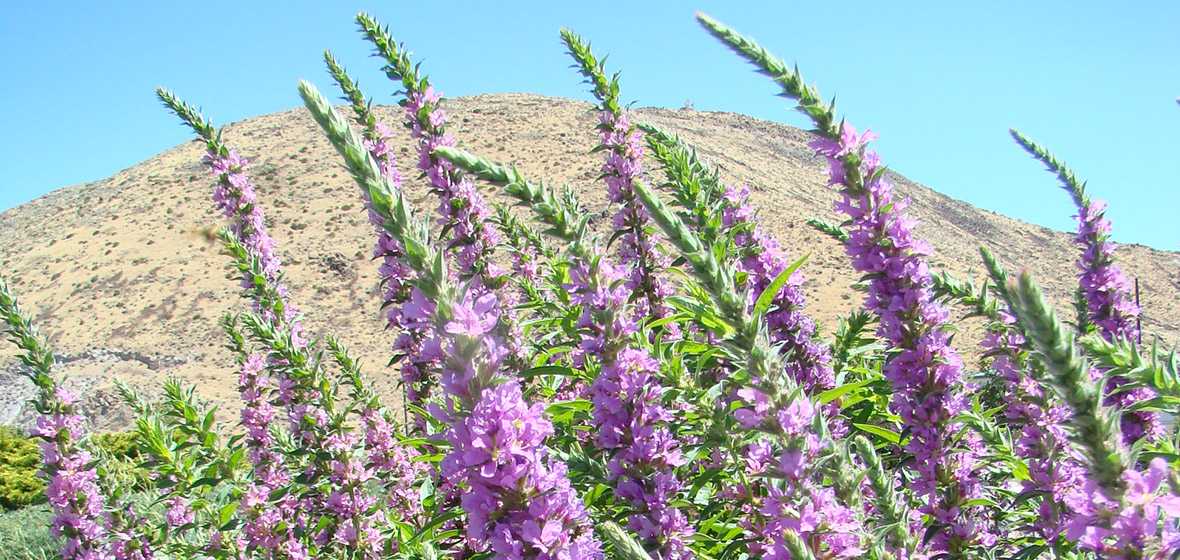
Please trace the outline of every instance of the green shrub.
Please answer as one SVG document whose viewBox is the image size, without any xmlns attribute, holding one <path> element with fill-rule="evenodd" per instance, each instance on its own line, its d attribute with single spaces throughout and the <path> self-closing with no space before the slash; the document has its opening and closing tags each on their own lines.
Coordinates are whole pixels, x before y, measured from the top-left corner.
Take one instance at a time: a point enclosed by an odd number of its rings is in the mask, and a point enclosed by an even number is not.
<svg viewBox="0 0 1180 560">
<path fill-rule="evenodd" d="M 30 504 L 40 498 L 45 486 L 43 481 L 36 476 L 40 464 L 41 454 L 37 443 L 10 426 L 0 426 L 0 508 L 7 510 L 17 509 Z"/>
<path fill-rule="evenodd" d="M 101 449 L 112 458 L 134 462 L 140 458 L 137 437 L 134 433 L 128 432 L 110 432 L 95 436 L 92 441 L 95 446 Z"/>
<path fill-rule="evenodd" d="M 143 490 L 150 486 L 149 471 L 139 466 L 141 460 L 138 440 L 136 434 L 132 432 L 110 432 L 94 436 L 91 440 L 91 448 L 107 460 L 103 468 L 106 476 L 117 478 L 137 490 Z"/>
</svg>

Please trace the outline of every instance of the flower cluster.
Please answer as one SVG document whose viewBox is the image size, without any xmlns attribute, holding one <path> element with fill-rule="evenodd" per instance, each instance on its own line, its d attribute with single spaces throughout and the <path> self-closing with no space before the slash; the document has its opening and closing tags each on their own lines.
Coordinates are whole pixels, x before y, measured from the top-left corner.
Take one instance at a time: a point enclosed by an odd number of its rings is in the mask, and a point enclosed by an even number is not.
<svg viewBox="0 0 1180 560">
<path fill-rule="evenodd" d="M 440 474 L 455 486 L 465 488 L 460 504 L 468 516 L 467 535 L 475 549 L 490 549 L 498 559 L 601 559 L 600 547 L 590 532 L 583 505 L 569 483 L 564 462 L 551 458 L 544 439 L 554 432 L 551 423 L 543 417 L 543 404 L 526 405 L 518 382 L 500 377 L 499 370 L 508 352 L 494 335 L 501 310 L 493 293 L 483 292 L 479 284 L 469 284 L 445 315 L 415 287 L 411 300 L 403 306 L 403 313 L 419 323 L 446 319 L 435 331 L 441 333 L 423 345 L 439 358 L 442 369 L 440 380 L 445 393 L 444 404 L 431 403 L 431 413 L 437 420 L 449 424 L 444 436 L 451 447 L 440 465 Z"/>
<path fill-rule="evenodd" d="M 120 524 L 116 527 L 113 522 L 109 530 L 111 542 L 111 551 L 115 560 L 152 560 L 155 556 L 151 542 L 141 533 L 148 524 L 146 520 L 138 515 L 131 506 L 128 505 L 111 517 L 118 518 Z"/>
<path fill-rule="evenodd" d="M 364 434 L 364 443 L 369 463 L 369 468 L 375 476 L 385 482 L 385 490 L 389 493 L 386 500 L 390 510 L 399 512 L 407 519 L 414 519 L 424 512 L 418 493 L 414 486 L 426 470 L 426 464 L 414 459 L 420 455 L 415 449 L 398 443 L 394 433 L 395 425 L 374 406 L 368 405 L 362 411 L 361 418 Z"/>
<path fill-rule="evenodd" d="M 932 538 L 930 545 L 935 551 L 957 551 L 973 544 L 990 545 L 996 539 L 981 526 L 977 516 L 965 503 L 981 496 L 976 457 L 983 447 L 977 435 L 969 432 L 959 444 L 953 443 L 964 426 L 954 419 L 968 408 L 961 360 L 949 343 L 949 335 L 942 329 L 949 315 L 931 296 L 931 274 L 926 259 L 932 248 L 911 234 L 916 222 L 905 213 L 909 200 L 894 200 L 891 183 L 885 178 L 878 154 L 864 145 L 877 136 L 869 131 L 861 134 L 845 122 L 836 138 L 822 138 L 810 144 L 828 159 L 830 183 L 841 188 L 842 196 L 835 208 L 848 216 L 850 225 L 846 249 L 855 269 L 864 274 L 869 286 L 864 306 L 879 316 L 878 334 L 897 351 L 883 368 L 894 389 L 892 405 L 911 437 L 904 449 L 914 457 L 913 466 L 919 476 L 909 486 L 926 500 L 921 512 L 930 515 L 933 523 L 949 527 Z"/>
<path fill-rule="evenodd" d="M 802 287 L 803 274 L 795 270 L 775 295 L 766 314 L 766 320 L 772 342 L 780 345 L 788 374 L 808 395 L 813 396 L 835 387 L 835 377 L 832 369 L 829 348 L 816 339 L 817 331 L 814 320 L 804 311 L 806 300 Z M 748 202 L 749 187 L 728 186 L 723 195 L 722 225 L 725 231 L 733 233 L 733 241 L 739 253 L 738 270 L 747 273 L 746 292 L 749 298 L 748 305 L 752 308 L 755 301 L 771 284 L 776 278 L 791 266 L 786 251 L 780 248 L 776 239 L 766 233 L 757 222 L 754 209 Z M 831 427 L 836 438 L 842 435 L 846 429 L 836 421 Z M 835 421 L 838 405 L 833 402 L 824 411 Z"/>
<path fill-rule="evenodd" d="M 48 501 L 64 559 L 151 560 L 157 546 L 169 556 L 241 560 L 380 559 L 397 557 L 565 560 L 722 558 L 740 554 L 773 560 L 1032 557 L 1038 554 L 1135 560 L 1172 560 L 1180 546 L 1180 496 L 1173 441 L 1159 437 L 1159 418 L 1124 410 L 1158 392 L 1152 403 L 1171 412 L 1180 393 L 1180 358 L 1140 348 L 1128 281 L 1114 264 L 1109 222 L 1060 162 L 1026 142 L 1066 183 L 1079 207 L 1080 291 L 1084 314 L 1075 333 L 1061 323 L 1027 272 L 1011 279 L 987 249 L 982 252 L 995 283 L 982 291 L 929 271 L 930 254 L 869 143 L 875 136 L 843 123 L 797 73 L 758 45 L 703 15 L 702 24 L 782 86 L 814 122 L 845 223 L 820 227 L 841 241 L 864 281 L 865 307 L 841 323 L 829 348 L 805 312 L 803 277 L 756 218 L 746 187 L 727 187 L 686 142 L 631 118 L 618 104 L 618 84 L 575 34 L 561 34 L 600 102 L 600 146 L 622 263 L 597 249 L 571 189 L 561 194 L 500 165 L 456 149 L 438 96 L 384 29 L 363 14 L 358 20 L 407 93 L 402 104 L 424 176 L 440 199 L 440 235 L 417 217 L 402 189 L 391 133 L 330 53 L 324 56 L 356 113 L 363 137 L 306 81 L 299 93 L 362 189 L 373 227 L 389 324 L 398 331 L 394 350 L 422 433 L 406 439 L 347 349 L 329 332 L 325 352 L 306 343 L 244 161 L 193 108 L 163 89 L 158 94 L 204 140 L 217 182 L 212 198 L 230 223 L 223 239 L 257 311 L 222 321 L 238 360 L 241 433 L 222 441 L 215 415 L 170 381 L 164 409 L 131 395 L 153 485 L 162 490 L 160 515 L 142 517 L 121 502 L 127 490 L 116 469 L 99 468 L 84 448 L 76 398 L 53 380 L 54 359 L 0 280 L 0 314 L 40 395 L 36 402 Z M 982 349 L 1003 387 L 1003 408 L 989 410 L 990 392 L 975 400 L 953 347 L 944 297 L 989 320 Z M 504 205 L 491 217 L 473 179 L 502 186 L 552 229 L 534 230 Z M 650 151 L 664 165 L 676 211 L 646 182 L 638 129 L 651 133 Z M 497 226 L 515 258 L 516 291 L 493 258 Z M 666 283 L 668 260 L 654 227 L 687 264 L 683 284 Z M 878 318 L 876 340 L 864 332 Z M 1109 388 L 1095 383 L 1117 373 Z"/>
<path fill-rule="evenodd" d="M 607 467 L 614 482 L 616 496 L 629 501 L 636 509 L 629 517 L 629 527 L 658 550 L 657 557 L 664 560 L 683 560 L 692 556 L 685 541 L 695 533 L 684 513 L 672 503 L 684 486 L 676 471 L 685 462 L 681 455 L 679 442 L 668 426 L 674 417 L 661 401 L 666 390 L 658 377 L 659 365 L 646 350 L 627 343 L 637 330 L 633 317 L 623 312 L 630 290 L 623 284 L 624 274 L 603 258 L 594 263 L 579 262 L 571 271 L 571 284 L 567 286 L 573 303 L 584 306 L 577 325 L 582 329 L 581 359 L 592 356 L 600 363 L 600 372 L 590 387 L 588 395 L 593 407 L 594 442 L 597 448 L 611 454 Z"/>
<path fill-rule="evenodd" d="M 61 555 L 64 560 L 104 560 L 112 558 L 105 523 L 104 499 L 98 485 L 98 475 L 93 465 L 94 459 L 90 453 L 77 445 L 82 433 L 83 418 L 76 412 L 76 399 L 73 393 L 60 387 L 54 387 L 50 404 L 55 410 L 39 417 L 32 435 L 42 438 L 40 444 L 44 474 L 49 480 L 44 493 L 54 510 L 50 534 L 63 539 Z"/>
<path fill-rule="evenodd" d="M 263 272 L 283 301 L 283 317 L 275 318 L 271 310 L 263 307 L 259 301 L 255 301 L 255 308 L 263 317 L 271 320 L 278 319 L 291 322 L 293 339 L 296 344 L 303 344 L 302 329 L 297 322 L 292 322 L 298 312 L 297 308 L 287 302 L 289 290 L 278 282 L 282 261 L 276 252 L 278 243 L 266 232 L 264 215 L 261 207 L 257 205 L 255 189 L 246 172 L 250 163 L 235 150 L 217 149 L 210 147 L 204 160 L 212 172 L 218 176 L 218 183 L 214 189 L 213 198 L 218 209 L 230 220 L 229 231 L 253 257 L 258 259 Z M 249 290 L 254 288 L 253 282 L 243 277 L 243 287 Z"/>
<path fill-rule="evenodd" d="M 1039 515 L 1032 528 L 1049 541 L 1055 540 L 1072 516 L 1064 501 L 1085 479 L 1085 471 L 1071 450 L 1066 428 L 1071 415 L 1068 407 L 1059 403 L 1052 403 L 1038 382 L 1027 374 L 1024 350 L 1026 339 L 1016 328 L 1016 318 L 1008 312 L 998 311 L 998 320 L 990 325 L 982 345 L 986 356 L 991 357 L 991 367 L 1005 382 L 1005 416 L 1019 432 L 1014 448 L 1017 454 L 1028 462 L 1029 480 L 1022 481 L 1022 493 L 1041 493 L 1043 497 L 1038 508 Z"/>
<path fill-rule="evenodd" d="M 456 421 L 446 434 L 453 448 L 441 465 L 442 474 L 450 478 L 461 478 L 467 486 L 460 503 L 468 516 L 468 535 L 477 546 L 488 546 L 498 559 L 593 559 L 602 557 L 598 544 L 591 536 L 582 502 L 570 486 L 564 462 L 549 457 L 543 440 L 554 432 L 552 426 L 544 417 L 542 404 L 528 405 L 524 403 L 519 385 L 513 380 L 486 390 L 470 414 Z"/>
<path fill-rule="evenodd" d="M 1115 560 L 1135 560 L 1144 559 L 1161 560 L 1174 557 L 1175 550 L 1180 550 L 1180 527 L 1176 524 L 1180 516 L 1180 497 L 1172 493 L 1158 493 L 1161 485 L 1168 475 L 1166 460 L 1158 457 L 1151 461 L 1146 474 L 1130 469 L 1123 474 L 1122 481 L 1126 488 L 1121 499 L 1113 498 L 1092 479 L 1087 480 L 1079 490 L 1071 494 L 1068 502 L 1076 515 L 1065 528 L 1066 537 L 1078 543 L 1081 548 L 1095 551 L 1100 557 Z"/>
<path fill-rule="evenodd" d="M 436 147 L 456 145 L 454 137 L 443 130 L 449 118 L 439 104 L 442 96 L 429 86 L 425 90 L 408 92 L 405 103 L 405 114 L 410 127 L 412 137 L 418 140 L 419 156 L 418 167 L 426 176 L 433 191 L 439 196 L 440 225 L 454 238 L 449 244 L 455 253 L 459 275 L 480 273 L 488 280 L 504 276 L 504 271 L 490 261 L 489 257 L 500 239 L 499 233 L 487 223 L 491 213 L 483 197 L 472 182 L 450 163 L 431 154 Z"/>
<path fill-rule="evenodd" d="M 1083 249 L 1077 265 L 1079 269 L 1079 287 L 1087 308 L 1087 321 L 1096 327 L 1106 340 L 1139 340 L 1139 330 L 1136 322 L 1140 311 L 1131 296 L 1132 283 L 1115 263 L 1113 254 L 1117 245 L 1109 240 L 1111 222 L 1104 217 L 1106 204 L 1100 200 L 1091 200 L 1083 195 L 1078 206 L 1078 229 L 1075 240 Z M 1166 431 L 1158 413 L 1150 411 L 1129 411 L 1123 414 L 1121 425 L 1124 439 L 1129 445 L 1143 438 L 1156 439 Z M 1109 393 L 1103 404 L 1125 408 L 1155 397 L 1154 392 L 1145 387 L 1126 387 L 1128 379 L 1115 376 L 1110 381 Z M 1103 373 L 1095 370 L 1094 375 L 1099 376 Z"/>
<path fill-rule="evenodd" d="M 728 491 L 730 497 L 738 500 L 745 515 L 742 524 L 753 537 L 749 545 L 749 554 L 777 560 L 788 560 L 794 557 L 785 537 L 789 533 L 799 536 L 817 558 L 859 558 L 864 552 L 861 540 L 864 531 L 856 512 L 837 499 L 833 489 L 822 483 L 822 475 L 816 473 L 817 460 L 825 447 L 832 445 L 832 441 L 819 439 L 811 428 L 817 411 L 809 399 L 800 396 L 783 408 L 758 417 L 756 425 L 773 432 L 780 446 L 777 450 L 771 439 L 760 439 L 745 447 L 743 454 L 744 466 L 750 475 L 760 477 Z M 749 417 L 742 424 L 749 427 Z"/>
<path fill-rule="evenodd" d="M 671 264 L 660 246 L 659 236 L 649 230 L 650 218 L 643 206 L 636 201 L 631 185 L 633 180 L 642 180 L 644 155 L 641 134 L 632 124 L 626 112 L 603 109 L 600 115 L 601 144 L 607 154 L 602 169 L 610 200 L 620 206 L 613 218 L 613 226 L 618 230 L 627 232 L 620 238 L 622 244 L 620 251 L 623 264 L 630 267 L 628 287 L 633 293 L 641 294 L 643 298 L 635 308 L 636 317 L 650 316 L 661 319 L 671 313 L 671 309 L 665 300 L 673 291 L 667 280 L 659 275 Z"/>
</svg>

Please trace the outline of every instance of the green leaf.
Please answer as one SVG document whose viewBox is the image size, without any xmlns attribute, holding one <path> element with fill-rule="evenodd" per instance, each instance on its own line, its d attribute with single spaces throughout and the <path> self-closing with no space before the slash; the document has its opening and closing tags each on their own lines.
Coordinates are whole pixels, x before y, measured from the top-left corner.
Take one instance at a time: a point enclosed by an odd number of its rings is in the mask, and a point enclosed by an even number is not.
<svg viewBox="0 0 1180 560">
<path fill-rule="evenodd" d="M 865 387 L 874 382 L 874 380 L 865 380 L 860 382 L 845 384 L 823 392 L 816 397 L 817 401 L 821 404 L 826 404 L 846 394 L 861 388 Z"/>
<path fill-rule="evenodd" d="M 896 444 L 900 444 L 900 435 L 896 432 L 876 425 L 855 423 L 852 425 L 863 431 L 880 437 L 891 443 Z"/>
<path fill-rule="evenodd" d="M 220 508 L 218 513 L 219 519 L 219 525 L 225 525 L 231 520 L 238 506 L 237 502 L 232 502 Z"/>
<path fill-rule="evenodd" d="M 809 258 L 810 254 L 808 253 L 781 272 L 763 292 L 759 296 L 755 304 L 753 312 L 755 316 L 761 316 L 766 313 L 777 294 L 786 283 L 794 272 Z"/>
</svg>

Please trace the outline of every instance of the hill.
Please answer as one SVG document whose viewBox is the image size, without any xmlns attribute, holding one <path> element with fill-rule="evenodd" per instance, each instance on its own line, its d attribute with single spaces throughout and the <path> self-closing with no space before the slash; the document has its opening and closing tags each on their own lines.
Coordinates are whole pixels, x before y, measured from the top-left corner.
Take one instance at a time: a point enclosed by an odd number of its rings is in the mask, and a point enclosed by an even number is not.
<svg viewBox="0 0 1180 560">
<path fill-rule="evenodd" d="M 117 376 L 150 393 L 170 376 L 197 385 L 201 394 L 225 410 L 220 419 L 236 422 L 237 375 L 217 322 L 224 312 L 249 309 L 227 277 L 230 264 L 211 235 L 220 222 L 211 202 L 212 177 L 202 164 L 203 146 L 189 141 L 101 181 L 59 190 L 0 214 L 0 270 L 60 354 L 60 361 L 98 429 L 125 427 L 132 417 L 119 403 L 110 381 Z M 253 162 L 251 172 L 273 236 L 279 242 L 287 279 L 311 333 L 320 337 L 330 330 L 349 343 L 383 391 L 396 396 L 396 374 L 385 368 L 393 335 L 384 331 L 375 263 L 369 260 L 373 237 L 354 183 L 308 113 L 300 108 L 229 124 L 223 137 Z M 812 254 L 804 269 L 811 313 L 827 326 L 861 303 L 848 287 L 857 280 L 840 246 L 803 222 L 808 216 L 836 220 L 824 162 L 807 147 L 808 132 L 738 114 L 639 108 L 636 115 L 682 136 L 721 169 L 724 181 L 749 184 L 764 225 L 796 254 Z M 524 94 L 497 94 L 450 99 L 445 103 L 461 146 L 494 160 L 515 163 L 529 178 L 573 185 L 598 226 L 608 223 L 611 212 L 599 176 L 601 157 L 588 151 L 595 146 L 597 117 L 589 103 Z M 922 220 L 917 232 L 937 249 L 934 265 L 960 275 L 981 269 L 977 249 L 981 243 L 994 249 L 1009 266 L 1028 265 L 1068 319 L 1068 301 L 1076 284 L 1072 236 L 982 210 L 895 175 L 899 190 L 914 200 L 910 212 Z M 1159 332 L 1169 344 L 1180 334 L 1180 287 L 1176 275 L 1179 254 L 1130 244 L 1117 251 L 1123 269 L 1141 282 L 1144 332 Z M 0 423 L 28 423 L 32 385 L 17 376 L 14 350 L 7 344 L 0 352 Z M 433 212 L 437 203 L 419 180 L 409 180 L 407 188 L 423 212 Z M 399 139 L 399 166 L 412 178 L 413 150 L 408 135 Z M 971 355 L 978 336 L 968 330 L 955 339 Z M 382 106 L 376 113 L 387 122 L 400 123 L 399 109 Z M 1061 193 L 1061 213 L 1073 210 L 1066 194 Z M 1045 188 L 1054 188 L 1053 177 L 1044 176 Z"/>
</svg>

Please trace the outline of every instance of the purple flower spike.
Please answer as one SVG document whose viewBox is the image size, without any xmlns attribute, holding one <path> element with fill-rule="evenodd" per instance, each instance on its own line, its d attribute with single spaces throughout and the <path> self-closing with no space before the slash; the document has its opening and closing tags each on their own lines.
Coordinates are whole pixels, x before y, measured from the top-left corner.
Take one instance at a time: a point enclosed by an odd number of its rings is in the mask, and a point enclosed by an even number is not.
<svg viewBox="0 0 1180 560">
<path fill-rule="evenodd" d="M 671 264 L 668 256 L 661 250 L 659 236 L 649 231 L 650 219 L 645 208 L 635 197 L 631 184 L 637 178 L 642 180 L 644 156 L 641 134 L 632 124 L 627 113 L 604 110 L 600 114 L 602 137 L 601 144 L 607 154 L 602 170 L 611 201 L 619 205 L 619 209 L 613 217 L 613 227 L 626 232 L 620 239 L 622 263 L 630 269 L 627 286 L 633 293 L 642 294 L 643 298 L 635 309 L 635 317 L 664 318 L 672 312 L 665 299 L 673 293 L 667 279 L 659 275 Z"/>
<path fill-rule="evenodd" d="M 442 96 L 429 86 L 423 91 L 410 91 L 405 102 L 405 113 L 412 137 L 418 140 L 419 159 L 418 167 L 426 176 L 439 199 L 439 224 L 448 230 L 451 237 L 449 244 L 456 258 L 460 275 L 468 275 L 475 272 L 486 276 L 501 270 L 490 266 L 490 257 L 499 241 L 499 233 L 488 223 L 491 213 L 486 202 L 473 183 L 459 170 L 447 161 L 432 155 L 433 150 L 442 146 L 452 147 L 456 145 L 454 137 L 444 132 L 449 117 L 439 106 Z"/>
<path fill-rule="evenodd" d="M 1112 225 L 1104 216 L 1106 205 L 1102 200 L 1092 200 L 1082 194 L 1078 199 L 1078 231 L 1074 241 L 1083 249 L 1077 264 L 1079 271 L 1079 288 L 1086 303 L 1087 319 L 1107 341 L 1123 340 L 1137 342 L 1140 335 L 1137 322 L 1140 312 L 1131 292 L 1133 284 L 1115 263 L 1114 252 L 1118 245 L 1108 240 Z M 1122 414 L 1121 425 L 1124 440 L 1129 446 L 1143 438 L 1154 439 L 1163 435 L 1166 430 L 1157 412 L 1133 411 Z M 1104 405 L 1125 408 L 1155 397 L 1155 392 L 1145 386 L 1117 392 L 1130 381 L 1118 376 L 1111 378 Z M 1096 379 L 1102 376 L 1102 371 L 1095 369 L 1093 374 Z"/>
<path fill-rule="evenodd" d="M 1022 492 L 1040 492 L 1044 494 L 1038 508 L 1039 516 L 1032 525 L 1033 531 L 1048 541 L 1054 541 L 1073 518 L 1065 500 L 1085 479 L 1085 470 L 1079 460 L 1072 453 L 1066 428 L 1071 415 L 1067 406 L 1059 404 L 1053 406 L 1047 398 L 1038 382 L 1027 375 L 1023 361 L 1025 339 L 1014 327 L 1017 319 L 1009 313 L 1000 311 L 1000 320 L 990 327 L 982 344 L 986 355 L 991 358 L 991 367 L 1005 381 L 1006 418 L 1014 424 L 1013 432 L 1019 435 L 1014 447 L 1017 454 L 1028 462 L 1029 480 L 1022 482 Z"/>
<path fill-rule="evenodd" d="M 1180 550 L 1180 497 L 1170 493 L 1165 486 L 1163 494 L 1159 493 L 1160 486 L 1168 475 L 1167 462 L 1158 457 L 1151 461 L 1146 475 L 1132 469 L 1124 472 L 1123 479 L 1126 489 L 1122 500 L 1111 499 L 1095 481 L 1089 480 L 1069 497 L 1068 502 L 1077 514 L 1065 529 L 1067 538 L 1078 543 L 1080 548 L 1095 551 L 1100 557 L 1115 560 L 1138 560 L 1142 559 L 1163 560 L 1170 558 L 1176 550 Z"/>
<path fill-rule="evenodd" d="M 467 543 L 476 551 L 491 551 L 495 558 L 518 559 L 601 560 L 601 545 L 594 539 L 582 501 L 570 485 L 564 462 L 551 457 L 544 440 L 553 433 L 552 424 L 544 418 L 544 404 L 527 405 L 517 380 L 504 378 L 500 371 L 509 352 L 498 338 L 499 321 L 503 311 L 496 297 L 474 279 L 447 308 L 441 309 L 416 287 L 400 312 L 411 325 L 432 324 L 431 338 L 423 341 L 424 356 L 441 366 L 440 384 L 444 392 L 443 403 L 430 403 L 431 415 L 450 426 L 443 434 L 452 447 L 438 466 L 443 485 L 463 490 L 459 504 L 467 515 Z"/>
<path fill-rule="evenodd" d="M 916 222 L 904 213 L 909 200 L 893 200 L 892 185 L 881 172 L 881 158 L 864 144 L 876 137 L 869 131 L 859 135 L 853 126 L 844 123 L 837 141 L 824 137 L 810 144 L 829 161 L 831 183 L 841 189 L 842 199 L 836 202 L 836 210 L 849 216 L 850 224 L 846 250 L 856 268 L 869 281 L 865 306 L 880 318 L 878 333 L 896 352 L 883 368 L 894 389 L 892 408 L 899 415 L 911 437 L 904 449 L 915 458 L 912 464 L 918 475 L 909 485 L 925 502 L 920 510 L 935 522 L 948 526 L 932 538 L 929 545 L 935 552 L 957 550 L 975 544 L 990 546 L 996 539 L 980 525 L 976 510 L 962 505 L 981 496 L 981 486 L 975 472 L 982 443 L 976 434 L 970 432 L 960 441 L 955 441 L 964 425 L 951 419 L 968 409 L 961 361 L 943 329 L 948 314 L 932 297 L 932 281 L 926 257 L 932 252 L 928 245 L 911 234 Z"/>
<path fill-rule="evenodd" d="M 479 401 L 470 413 L 456 420 L 445 434 L 452 447 L 440 466 L 440 473 L 449 480 L 466 482 L 466 492 L 462 495 L 461 504 L 468 517 L 468 535 L 476 549 L 488 546 L 497 558 L 516 559 L 563 560 L 600 559 L 602 554 L 587 525 L 587 513 L 567 477 L 565 464 L 549 457 L 543 440 L 554 432 L 552 426 L 543 416 L 544 404 L 524 404 L 520 386 L 514 381 L 507 382 L 484 390 Z"/>
<path fill-rule="evenodd" d="M 54 411 L 38 418 L 31 435 L 42 438 L 40 443 L 44 476 L 48 478 L 45 494 L 54 511 L 49 534 L 63 539 L 61 555 L 64 560 L 107 560 L 114 557 L 106 527 L 104 499 L 97 484 L 98 474 L 92 465 L 94 458 L 77 444 L 82 434 L 83 419 L 76 411 L 74 394 L 54 386 L 50 398 Z"/>
<path fill-rule="evenodd" d="M 584 306 L 577 325 L 583 332 L 577 358 L 583 362 L 590 356 L 600 363 L 601 371 L 590 387 L 588 396 L 593 405 L 594 445 L 610 457 L 607 467 L 616 486 L 616 496 L 630 502 L 636 511 L 628 517 L 629 527 L 650 544 L 658 560 L 685 560 L 693 556 L 686 543 L 695 532 L 684 513 L 672 503 L 684 487 L 674 469 L 684 464 L 679 442 L 669 428 L 673 414 L 660 402 L 665 390 L 659 378 L 659 363 L 646 351 L 627 342 L 637 329 L 633 316 L 625 311 L 630 290 L 623 281 L 625 271 L 617 269 L 603 258 L 593 262 L 579 262 L 570 272 L 572 283 L 566 286 L 572 302 Z"/>
<path fill-rule="evenodd" d="M 775 296 L 766 316 L 772 343 L 780 345 L 788 375 L 812 397 L 836 386 L 828 347 L 816 340 L 816 326 L 814 320 L 804 312 L 806 300 L 802 287 L 804 275 L 796 270 Z M 737 264 L 738 271 L 748 272 L 746 289 L 750 299 L 748 305 L 752 308 L 757 297 L 783 272 L 792 264 L 778 242 L 758 225 L 753 207 L 748 202 L 749 188 L 728 186 L 723 196 L 722 224 L 724 232 L 736 230 L 734 243 L 741 257 Z M 825 407 L 833 437 L 840 437 L 848 430 L 837 417 L 839 410 L 839 403 L 833 402 Z M 756 425 L 761 421 L 747 418 L 747 424 Z M 742 392 L 753 397 L 751 390 Z M 751 409 L 743 409 L 745 414 L 751 413 Z"/>
</svg>

